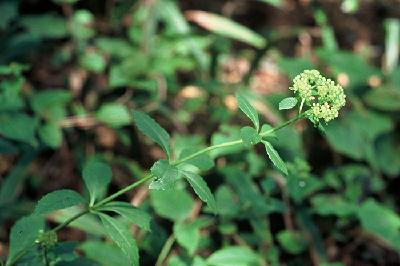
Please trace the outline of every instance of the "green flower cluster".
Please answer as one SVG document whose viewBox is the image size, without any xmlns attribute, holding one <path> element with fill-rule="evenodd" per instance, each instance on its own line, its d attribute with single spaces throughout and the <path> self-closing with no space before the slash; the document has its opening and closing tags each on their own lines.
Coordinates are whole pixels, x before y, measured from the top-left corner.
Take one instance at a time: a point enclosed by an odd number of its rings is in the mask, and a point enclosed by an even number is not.
<svg viewBox="0 0 400 266">
<path fill-rule="evenodd" d="M 293 87 L 289 88 L 299 95 L 302 100 L 302 103 L 310 108 L 305 112 L 306 117 L 310 119 L 314 124 L 318 124 L 322 118 L 326 123 L 337 117 L 340 109 L 345 105 L 346 99 L 343 88 L 330 79 L 324 77 L 316 70 L 305 70 L 304 72 L 296 76 L 293 81 Z"/>
</svg>

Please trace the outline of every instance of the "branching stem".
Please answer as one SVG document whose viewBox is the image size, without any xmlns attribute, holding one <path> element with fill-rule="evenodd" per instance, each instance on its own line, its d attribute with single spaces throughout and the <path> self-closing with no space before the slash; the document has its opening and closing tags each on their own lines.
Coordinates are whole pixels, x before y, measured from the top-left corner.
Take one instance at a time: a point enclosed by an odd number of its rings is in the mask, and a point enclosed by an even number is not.
<svg viewBox="0 0 400 266">
<path fill-rule="evenodd" d="M 50 231 L 56 232 L 67 226 L 74 221 L 84 215 L 90 212 L 94 212 L 106 204 L 110 202 L 121 195 L 154 178 L 153 174 L 148 174 L 147 176 L 133 183 L 128 186 L 121 189 L 95 204 L 81 211 L 57 226 Z M 181 164 L 190 160 L 202 154 L 221 148 L 233 146 L 238 145 L 244 143 L 241 139 L 239 140 L 231 141 L 215 145 L 210 146 L 190 155 L 183 158 L 175 161 L 170 164 L 175 166 Z M 304 113 L 299 115 L 274 128 L 269 129 L 271 130 L 259 133 L 261 137 L 265 137 L 305 117 Z M 164 247 L 168 247 L 168 252 L 171 247 L 174 241 L 174 237 L 172 238 L 170 237 L 167 241 Z M 26 253 L 22 251 L 20 256 L 11 263 L 6 266 L 10 266 L 13 265 Z M 160 254 L 159 260 L 163 261 L 164 260 Z"/>
</svg>

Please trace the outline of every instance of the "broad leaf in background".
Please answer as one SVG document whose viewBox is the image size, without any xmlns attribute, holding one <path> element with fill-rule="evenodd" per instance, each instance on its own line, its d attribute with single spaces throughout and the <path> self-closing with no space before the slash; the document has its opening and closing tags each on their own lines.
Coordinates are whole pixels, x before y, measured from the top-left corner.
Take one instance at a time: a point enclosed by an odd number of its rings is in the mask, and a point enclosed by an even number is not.
<svg viewBox="0 0 400 266">
<path fill-rule="evenodd" d="M 67 113 L 66 109 L 66 105 L 71 101 L 72 97 L 70 92 L 66 90 L 58 89 L 53 89 L 51 90 L 46 90 L 40 91 L 33 95 L 30 100 L 31 105 L 36 114 L 47 120 L 54 121 L 58 121 L 66 117 Z"/>
<path fill-rule="evenodd" d="M 79 58 L 80 64 L 83 68 L 94 73 L 102 73 L 104 70 L 106 66 L 106 62 L 104 58 L 103 54 L 98 51 L 87 51 Z"/>
<path fill-rule="evenodd" d="M 213 220 L 208 218 L 202 217 L 198 217 L 197 219 L 191 222 L 187 223 L 176 223 L 173 228 L 176 239 L 179 244 L 187 249 L 190 255 L 193 255 L 196 250 L 199 246 L 201 237 L 200 233 L 200 229 L 208 226 L 212 224 Z"/>
<path fill-rule="evenodd" d="M 84 168 L 82 173 L 83 179 L 88 190 L 90 195 L 90 205 L 93 205 L 95 201 L 103 197 L 107 191 L 109 185 L 111 181 L 112 175 L 112 171 L 110 167 L 106 164 L 95 160 L 91 160 L 85 164 Z"/>
<path fill-rule="evenodd" d="M 112 127 L 118 128 L 126 125 L 130 124 L 131 120 L 131 115 L 127 107 L 121 104 L 117 103 L 106 103 L 108 104 L 103 104 L 96 113 L 96 118 L 97 120 L 106 124 Z"/>
<path fill-rule="evenodd" d="M 99 216 L 103 224 L 104 228 L 108 235 L 120 248 L 125 255 L 129 260 L 130 264 L 134 266 L 139 266 L 139 259 L 138 248 L 136 242 L 132 236 L 130 230 L 123 224 L 119 221 L 107 215 L 102 213 L 98 213 L 98 217 Z"/>
<path fill-rule="evenodd" d="M 304 235 L 300 232 L 295 231 L 283 230 L 284 231 L 280 231 L 277 235 L 277 239 L 281 246 L 288 252 L 295 255 L 299 254 L 306 250 L 308 246 L 308 244 Z"/>
<path fill-rule="evenodd" d="M 270 143 L 266 141 L 262 141 L 264 145 L 269 158 L 277 168 L 287 175 L 288 173 L 287 168 L 285 164 L 281 158 L 278 153 Z"/>
<path fill-rule="evenodd" d="M 326 126 L 326 136 L 331 146 L 337 151 L 355 159 L 368 159 L 370 162 L 374 160 L 373 153 L 373 141 L 380 135 L 393 129 L 393 122 L 387 117 L 371 111 L 362 112 L 351 111 L 338 120 L 333 121 Z"/>
<path fill-rule="evenodd" d="M 215 14 L 203 11 L 186 11 L 185 15 L 187 19 L 198 24 L 203 27 L 212 32 L 228 38 L 231 38 L 254 46 L 258 48 L 264 47 L 267 41 L 260 35 L 254 32 L 248 28 L 220 15 Z"/>
<path fill-rule="evenodd" d="M 30 15 L 25 16 L 21 19 L 21 23 L 28 31 L 31 35 L 40 38 L 64 38 L 67 34 L 67 27 L 65 19 L 63 17 L 51 14 L 43 14 L 39 15 Z"/>
<path fill-rule="evenodd" d="M 111 211 L 117 213 L 128 220 L 132 223 L 139 226 L 140 227 L 145 230 L 150 231 L 150 226 L 151 216 L 146 212 L 131 205 L 130 203 L 117 201 L 113 201 L 108 203 L 100 208 L 98 209 L 101 211 Z"/>
<path fill-rule="evenodd" d="M 22 113 L 8 112 L 0 113 L 0 134 L 7 138 L 14 140 L 23 142 L 32 145 L 36 145 L 37 141 L 35 137 L 35 129 L 37 125 L 37 119 Z"/>
<path fill-rule="evenodd" d="M 186 161 L 185 163 L 193 165 L 204 171 L 211 169 L 214 165 L 214 161 L 213 161 L 208 153 L 204 153 L 202 154 L 197 156 L 191 159 Z M 201 149 L 199 148 L 194 148 L 190 147 L 188 148 L 184 148 L 181 152 L 179 156 L 179 159 L 181 159 L 191 155 L 195 153 Z M 188 146 L 187 144 L 184 146 Z"/>
<path fill-rule="evenodd" d="M 230 141 L 235 141 L 239 139 L 240 139 L 240 128 L 235 126 L 225 125 L 224 124 L 220 126 L 220 130 L 221 132 L 214 133 L 211 138 L 211 143 L 212 145 L 216 145 L 224 143 Z M 243 145 L 238 144 L 230 147 L 223 148 L 212 150 L 210 153 L 211 158 L 216 158 L 216 157 L 228 154 L 236 153 L 242 151 L 245 147 L 245 145 L 241 144 Z"/>
<path fill-rule="evenodd" d="M 245 145 L 247 146 L 251 146 L 259 143 L 260 141 L 261 143 L 261 137 L 255 129 L 251 127 L 246 126 L 246 127 L 241 128 L 240 132 L 241 138 Z"/>
<path fill-rule="evenodd" d="M 82 196 L 76 192 L 72 190 L 62 189 L 64 190 L 57 190 L 49 193 L 40 199 L 37 204 L 35 208 L 35 214 L 39 214 L 44 215 L 60 209 L 68 208 L 76 205 L 83 204 L 86 202 Z"/>
<path fill-rule="evenodd" d="M 105 236 L 104 228 L 99 220 L 95 215 L 91 214 L 87 214 L 82 216 L 74 221 L 68 225 L 69 227 L 76 228 L 95 236 L 101 237 Z M 72 217 L 76 215 L 84 210 L 81 206 L 74 206 L 69 208 L 59 210 L 49 215 L 48 219 L 52 221 L 60 224 L 68 220 Z"/>
<path fill-rule="evenodd" d="M 11 230 L 10 235 L 10 245 L 9 254 L 6 265 L 9 265 L 16 257 L 19 253 L 27 248 L 31 247 L 35 242 L 39 234 L 39 231 L 44 229 L 45 223 L 44 225 L 44 220 L 41 216 L 31 215 L 22 218 L 15 223 Z"/>
<path fill-rule="evenodd" d="M 217 205 L 214 197 L 206 182 L 204 181 L 202 177 L 197 174 L 196 173 L 182 170 L 180 170 L 180 171 L 191 185 L 195 192 L 201 200 L 207 203 L 207 204 L 210 208 L 215 214 L 218 212 L 217 207 Z"/>
<path fill-rule="evenodd" d="M 194 201 L 190 194 L 186 190 L 180 189 L 175 188 L 173 191 L 169 190 L 152 190 L 150 199 L 153 206 L 157 214 L 158 214 L 162 217 L 167 218 L 173 221 L 182 221 L 186 219 L 190 214 L 194 205 Z"/>
<path fill-rule="evenodd" d="M 294 79 L 297 75 L 305 70 L 315 68 L 315 67 L 310 60 L 311 59 L 305 58 L 293 58 L 286 57 L 279 59 L 278 64 L 279 68 L 285 73 L 286 73 L 290 80 Z"/>
<path fill-rule="evenodd" d="M 279 110 L 283 110 L 292 109 L 295 105 L 296 107 L 297 101 L 298 100 L 294 97 L 286 97 L 288 98 L 284 98 L 279 104 Z"/>
<path fill-rule="evenodd" d="M 9 23 L 14 17 L 18 15 L 18 2 L 12 1 L 3 1 L 0 5 L 1 14 L 0 17 L 0 29 L 3 30 L 6 28 Z"/>
<path fill-rule="evenodd" d="M 238 246 L 230 246 L 214 252 L 211 256 L 207 258 L 207 264 L 214 266 L 241 266 L 260 265 L 260 257 L 255 252 L 250 249 L 246 247 Z"/>
<path fill-rule="evenodd" d="M 379 76 L 380 72 L 378 68 L 373 67 L 368 64 L 359 56 L 350 52 L 344 51 L 334 51 L 321 49 L 317 49 L 317 53 L 321 60 L 332 68 L 334 75 L 342 74 L 346 74 L 349 79 L 349 86 L 358 86 L 367 84 L 369 78 L 374 75 Z"/>
<path fill-rule="evenodd" d="M 362 204 L 357 213 L 363 228 L 368 232 L 373 234 L 378 237 L 382 239 L 397 251 L 400 251 L 400 217 L 397 213 L 372 199 L 368 199 L 367 201 Z"/>
<path fill-rule="evenodd" d="M 379 110 L 384 111 L 400 111 L 400 90 L 392 88 L 377 88 L 375 89 L 371 89 L 365 94 L 364 98 L 363 98 L 368 105 Z"/>
<path fill-rule="evenodd" d="M 99 241 L 86 241 L 78 247 L 84 253 L 86 257 L 97 262 L 101 265 L 109 265 L 128 266 L 132 265 L 121 250 L 115 245 L 111 243 L 107 243 Z"/>
<path fill-rule="evenodd" d="M 135 123 L 139 130 L 154 141 L 161 146 L 166 153 L 168 158 L 170 158 L 170 148 L 169 144 L 170 140 L 169 134 L 154 120 L 149 116 L 148 115 L 138 111 L 134 111 L 134 117 Z"/>
<path fill-rule="evenodd" d="M 175 182 L 181 178 L 181 174 L 179 172 L 178 168 L 169 164 L 170 163 L 166 160 L 159 160 L 151 167 L 150 172 L 157 178 L 151 182 L 149 186 L 150 189 L 157 189 L 155 190 L 166 189 L 171 188 Z"/>
<path fill-rule="evenodd" d="M 40 127 L 39 128 L 38 133 L 42 142 L 46 144 L 48 146 L 55 149 L 56 148 L 60 147 L 62 143 L 62 137 L 63 139 L 62 131 L 60 127 L 60 126 L 55 123 L 49 123 Z"/>
<path fill-rule="evenodd" d="M 250 103 L 242 94 L 238 93 L 236 95 L 238 106 L 242 111 L 253 123 L 257 131 L 259 130 L 259 119 L 258 114 L 256 110 Z"/>
<path fill-rule="evenodd" d="M 314 208 L 314 212 L 319 214 L 323 216 L 330 215 L 334 215 L 338 217 L 347 217 L 353 215 L 357 209 L 357 206 L 348 201 L 345 200 L 342 196 L 334 194 L 318 194 L 311 198 L 311 202 Z"/>
</svg>

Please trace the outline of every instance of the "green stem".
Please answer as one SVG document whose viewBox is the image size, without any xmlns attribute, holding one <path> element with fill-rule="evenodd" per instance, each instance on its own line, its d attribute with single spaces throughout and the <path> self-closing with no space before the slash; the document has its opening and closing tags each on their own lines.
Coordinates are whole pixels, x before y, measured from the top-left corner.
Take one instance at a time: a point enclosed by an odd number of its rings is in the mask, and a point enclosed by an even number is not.
<svg viewBox="0 0 400 266">
<path fill-rule="evenodd" d="M 49 263 L 47 255 L 47 247 L 43 247 L 42 250 L 42 252 L 43 262 L 45 266 L 49 266 Z"/>
<path fill-rule="evenodd" d="M 146 182 L 150 180 L 154 177 L 151 173 L 145 177 L 116 192 L 113 194 L 95 204 L 87 209 L 83 210 L 57 226 L 50 231 L 56 232 L 65 227 L 75 220 L 88 213 L 91 211 L 95 211 L 106 204 L 110 202 L 121 195 Z M 176 161 L 170 163 L 175 166 L 181 164 L 190 160 L 200 155 L 211 151 L 217 149 L 236 145 L 244 143 L 241 139 L 239 140 L 231 141 L 207 147 L 195 153 Z M 304 113 L 295 117 L 276 127 L 264 132 L 260 133 L 260 137 L 264 137 L 285 127 L 305 117 Z M 165 244 L 161 253 L 156 263 L 163 263 L 162 262 L 168 254 L 169 250 L 172 246 L 174 242 L 174 237 L 172 234 Z M 25 254 L 21 254 L 21 256 L 17 258 L 11 263 L 8 265 L 12 265 Z M 162 264 L 155 264 L 160 265 Z"/>
<path fill-rule="evenodd" d="M 241 144 L 244 142 L 240 139 L 241 140 L 237 140 L 211 146 L 210 146 L 199 151 L 179 160 L 172 162 L 171 165 L 178 165 L 190 160 L 200 155 L 219 148 L 227 147 L 236 145 Z M 258 134 L 262 137 L 264 137 L 283 128 L 284 127 L 301 119 L 306 115 L 303 114 L 299 114 L 299 115 L 293 118 L 278 126 L 267 131 Z"/>
<path fill-rule="evenodd" d="M 65 227 L 75 220 L 89 212 L 89 210 L 87 209 L 76 214 L 62 223 L 57 226 L 50 231 L 56 232 Z"/>
<path fill-rule="evenodd" d="M 101 207 L 110 202 L 119 196 L 123 194 L 144 183 L 148 181 L 154 177 L 152 174 L 150 174 L 145 177 L 139 180 L 120 190 L 106 198 L 102 200 L 96 204 L 91 207 L 91 210 L 95 210 Z"/>
<path fill-rule="evenodd" d="M 166 241 L 162 249 L 156 262 L 155 266 L 161 266 L 164 261 L 167 257 L 174 243 L 175 239 L 174 235 L 172 234 Z"/>
</svg>

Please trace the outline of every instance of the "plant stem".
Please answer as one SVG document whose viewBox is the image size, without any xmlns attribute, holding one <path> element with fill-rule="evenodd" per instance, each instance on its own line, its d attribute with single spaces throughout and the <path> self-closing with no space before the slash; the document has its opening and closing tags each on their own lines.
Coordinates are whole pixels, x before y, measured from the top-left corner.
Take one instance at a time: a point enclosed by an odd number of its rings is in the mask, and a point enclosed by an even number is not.
<svg viewBox="0 0 400 266">
<path fill-rule="evenodd" d="M 43 262 L 45 266 L 49 266 L 49 263 L 47 255 L 47 247 L 43 247 L 42 250 L 42 252 Z"/>
<path fill-rule="evenodd" d="M 211 146 L 210 146 L 199 151 L 179 160 L 172 162 L 171 165 L 178 165 L 194 158 L 200 155 L 219 148 L 227 147 L 236 145 L 241 144 L 244 142 L 240 139 L 241 140 L 237 140 L 223 143 Z M 304 114 L 301 114 L 291 119 L 280 125 L 265 132 L 263 132 L 259 134 L 262 138 L 274 132 L 279 130 L 284 127 L 301 119 L 304 118 Z"/>
<path fill-rule="evenodd" d="M 163 248 L 162 249 L 156 262 L 155 266 L 161 266 L 164 261 L 167 257 L 174 243 L 175 239 L 174 234 L 171 234 L 164 244 Z"/>
<path fill-rule="evenodd" d="M 150 180 L 154 177 L 152 174 L 148 174 L 147 176 L 141 179 L 118 191 L 86 209 L 81 211 L 57 226 L 50 231 L 56 232 L 65 227 L 75 220 L 88 213 L 91 211 L 95 211 L 106 204 L 110 202 L 121 195 L 146 182 Z M 211 151 L 216 149 L 242 144 L 243 140 L 239 140 L 231 141 L 215 145 L 210 146 L 188 156 L 175 161 L 170 164 L 175 166 L 181 164 L 190 160 L 200 155 Z M 293 118 L 278 126 L 267 131 L 258 134 L 262 137 L 267 136 L 305 117 L 304 113 Z M 173 235 L 171 235 L 166 242 L 157 261 L 157 266 L 161 265 L 168 253 L 173 244 L 175 239 Z M 21 256 L 17 258 L 11 263 L 8 265 L 13 265 L 20 258 L 25 254 L 21 254 Z"/>
<path fill-rule="evenodd" d="M 63 228 L 73 221 L 77 219 L 87 213 L 91 211 L 96 210 L 101 207 L 110 202 L 121 195 L 146 182 L 150 180 L 154 177 L 151 173 L 145 177 L 116 192 L 113 194 L 95 204 L 88 209 L 82 211 L 64 222 L 53 229 L 53 231 L 57 231 Z M 219 148 L 227 147 L 237 145 L 243 143 L 241 139 L 239 140 L 231 141 L 207 147 L 195 153 L 176 161 L 175 161 L 170 164 L 174 165 L 179 165 L 200 155 Z M 280 125 L 265 132 L 260 133 L 260 136 L 264 137 L 285 127 L 303 118 L 305 114 L 301 114 L 293 118 Z"/>
<path fill-rule="evenodd" d="M 152 174 L 150 174 L 145 177 L 139 180 L 120 190 L 106 198 L 100 201 L 96 204 L 91 207 L 92 210 L 95 210 L 100 207 L 113 200 L 119 196 L 129 191 L 143 183 L 144 183 L 147 181 L 148 181 L 154 177 Z"/>
</svg>

